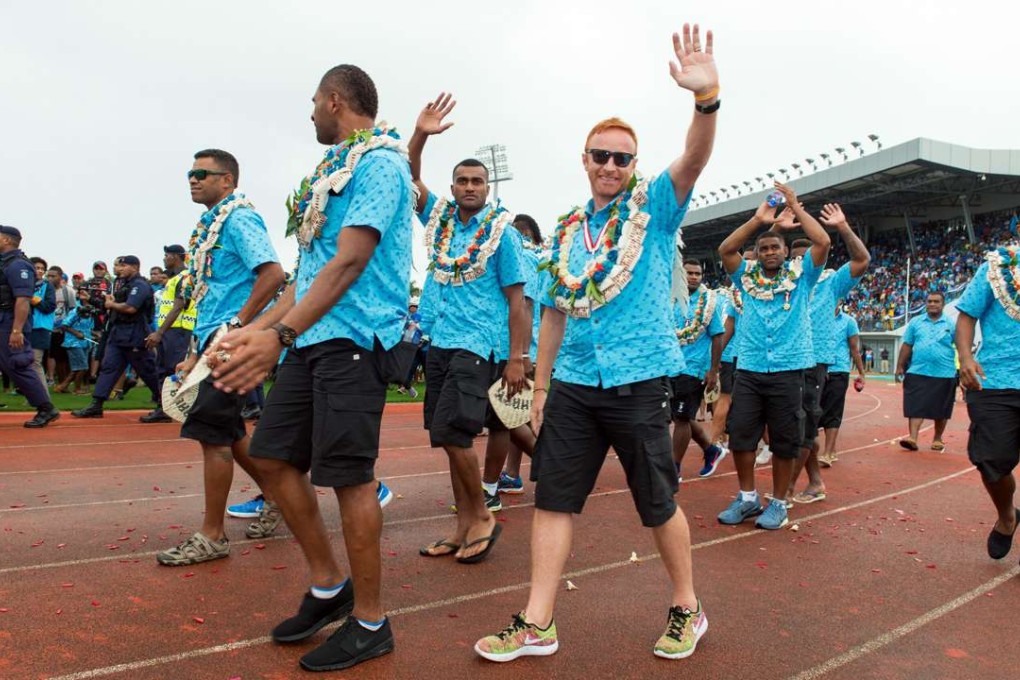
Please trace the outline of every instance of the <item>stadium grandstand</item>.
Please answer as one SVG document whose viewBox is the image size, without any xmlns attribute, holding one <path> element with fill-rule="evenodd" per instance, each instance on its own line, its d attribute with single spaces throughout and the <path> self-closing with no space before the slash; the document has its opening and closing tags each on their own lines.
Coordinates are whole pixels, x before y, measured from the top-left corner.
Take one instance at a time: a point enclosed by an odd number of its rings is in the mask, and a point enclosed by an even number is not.
<svg viewBox="0 0 1020 680">
<path fill-rule="evenodd" d="M 920 137 L 898 145 L 866 154 L 858 142 L 852 146 L 861 155 L 850 159 L 844 149 L 836 149 L 845 161 L 833 166 L 829 154 L 822 154 L 824 168 L 809 158 L 805 163 L 816 171 L 801 175 L 803 165 L 792 163 L 793 174 L 784 168 L 732 187 L 699 195 L 684 224 L 685 255 L 703 260 L 710 284 L 724 278 L 716 251 L 721 240 L 751 216 L 771 189 L 772 178 L 790 182 L 809 211 L 816 213 L 824 203 L 838 202 L 871 251 L 872 263 L 868 273 L 846 302 L 848 311 L 856 317 L 863 330 L 878 334 L 900 330 L 908 318 L 923 311 L 925 297 L 930 290 L 941 290 L 950 302 L 961 293 L 988 248 L 1015 238 L 1008 225 L 1020 207 L 1020 150 L 975 149 Z M 847 259 L 844 247 L 835 243 L 829 265 L 838 265 Z M 877 345 L 898 349 L 898 343 L 879 337 Z"/>
</svg>

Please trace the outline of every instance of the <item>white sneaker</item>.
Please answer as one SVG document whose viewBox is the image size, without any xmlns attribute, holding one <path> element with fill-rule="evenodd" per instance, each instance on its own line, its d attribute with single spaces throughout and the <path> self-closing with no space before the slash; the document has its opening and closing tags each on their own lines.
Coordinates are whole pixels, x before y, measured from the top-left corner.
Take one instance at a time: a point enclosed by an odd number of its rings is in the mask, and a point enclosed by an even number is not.
<svg viewBox="0 0 1020 680">
<path fill-rule="evenodd" d="M 772 453 L 768 445 L 764 445 L 756 457 L 755 461 L 756 465 L 766 465 L 770 462 L 772 457 Z"/>
</svg>

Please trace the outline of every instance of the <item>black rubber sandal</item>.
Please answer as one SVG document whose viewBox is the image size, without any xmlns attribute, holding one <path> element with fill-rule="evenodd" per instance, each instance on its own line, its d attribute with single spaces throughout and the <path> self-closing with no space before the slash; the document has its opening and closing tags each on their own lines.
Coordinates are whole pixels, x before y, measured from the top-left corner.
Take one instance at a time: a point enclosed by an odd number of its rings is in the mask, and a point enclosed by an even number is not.
<svg viewBox="0 0 1020 680">
<path fill-rule="evenodd" d="M 461 549 L 461 546 L 445 540 L 439 540 L 427 546 L 425 546 L 419 549 L 420 555 L 428 557 L 446 557 L 454 554 Z M 451 548 L 450 552 L 438 553 L 429 552 L 430 550 L 442 547 L 446 547 Z"/>
<path fill-rule="evenodd" d="M 483 551 L 469 557 L 465 557 L 457 558 L 457 561 L 464 564 L 475 564 L 481 562 L 487 558 L 502 532 L 502 526 L 497 522 L 489 536 L 477 539 L 466 544 L 462 547 L 467 548 L 488 541 L 488 544 Z"/>
</svg>

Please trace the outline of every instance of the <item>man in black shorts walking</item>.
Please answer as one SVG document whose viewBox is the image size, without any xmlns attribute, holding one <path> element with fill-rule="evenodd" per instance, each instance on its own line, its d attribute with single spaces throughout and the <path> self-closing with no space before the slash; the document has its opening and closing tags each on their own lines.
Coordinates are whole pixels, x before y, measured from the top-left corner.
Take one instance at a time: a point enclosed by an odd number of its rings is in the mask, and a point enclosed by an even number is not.
<svg viewBox="0 0 1020 680">
<path fill-rule="evenodd" d="M 812 343 L 804 341 L 811 333 L 810 296 L 828 256 L 831 241 L 823 228 L 799 203 L 793 189 L 777 182 L 776 186 L 785 198 L 787 207 L 777 218 L 774 208 L 763 202 L 752 218 L 730 235 L 718 248 L 726 270 L 743 296 L 743 334 L 729 419 L 730 444 L 738 474 L 739 495 L 718 517 L 720 524 L 735 525 L 760 514 L 755 526 L 766 529 L 779 529 L 788 523 L 785 497 L 804 436 L 803 388 L 804 370 L 815 367 Z M 754 470 L 755 449 L 767 425 L 770 439 L 774 499 L 764 511 L 755 485 Z M 788 251 L 782 232 L 801 226 L 813 244 L 803 259 L 787 260 Z M 751 263 L 742 259 L 739 249 L 765 225 L 777 228 L 758 235 L 756 242 L 757 260 Z"/>
<path fill-rule="evenodd" d="M 193 166 L 188 175 L 192 200 L 208 208 L 199 221 L 190 242 L 187 268 L 176 282 L 180 308 L 193 308 L 196 320 L 194 334 L 198 348 L 177 367 L 183 376 L 192 370 L 222 324 L 235 329 L 253 321 L 269 302 L 285 277 L 261 216 L 237 189 L 239 165 L 234 155 L 219 149 L 205 149 L 195 154 Z M 240 414 L 244 404 L 243 396 L 218 389 L 209 377 L 200 384 L 197 396 L 182 426 L 181 437 L 198 441 L 202 447 L 205 484 L 205 510 L 201 529 L 179 545 L 157 555 L 157 560 L 165 566 L 183 566 L 229 556 L 229 541 L 225 533 L 224 518 L 236 461 L 261 488 L 262 476 L 249 457 L 250 438 Z M 266 538 L 274 532 L 280 520 L 280 512 L 271 500 L 265 501 L 256 520 L 245 530 L 248 538 Z"/>
<path fill-rule="evenodd" d="M 488 203 L 488 171 L 480 161 L 470 158 L 453 167 L 452 201 L 440 199 L 421 182 L 421 158 L 426 139 L 445 130 L 452 124 L 442 122 L 454 105 L 450 95 L 442 95 L 420 112 L 409 148 L 412 176 L 420 192 L 416 209 L 425 229 L 429 273 L 425 281 L 420 310 L 423 330 L 432 340 L 427 357 L 424 419 L 432 447 L 442 447 L 448 456 L 457 516 L 456 527 L 442 538 L 419 549 L 423 557 L 455 556 L 462 563 L 478 563 L 489 555 L 503 528 L 490 513 L 501 508 L 495 482 L 491 494 L 484 490 L 472 441 L 485 425 L 507 445 L 510 441 L 505 428 L 489 409 L 488 390 L 493 381 L 503 378 L 511 397 L 524 386 L 530 362 L 527 352 L 531 319 L 525 306 L 523 289 L 528 277 L 520 233 L 512 226 L 512 215 L 501 206 Z"/>
<path fill-rule="evenodd" d="M 228 390 L 244 392 L 255 388 L 276 365 L 283 349 L 288 347 L 252 442 L 251 454 L 310 565 L 311 583 L 296 615 L 278 624 L 271 633 L 277 643 L 294 643 L 308 638 L 330 622 L 351 615 L 337 631 L 299 661 L 307 671 L 341 670 L 393 651 L 393 634 L 381 601 L 380 541 L 382 520 L 375 470 L 387 384 L 404 381 L 409 365 L 390 365 L 391 352 L 404 333 L 411 264 L 413 191 L 407 161 L 395 130 L 375 123 L 379 99 L 373 81 L 360 67 L 346 64 L 332 68 L 322 78 L 313 97 L 313 121 L 318 142 L 329 146 L 321 163 L 291 199 L 288 234 L 297 235 L 300 257 L 295 279 L 277 303 L 248 329 L 232 334 L 217 348 L 228 356 L 218 364 L 213 376 Z M 349 579 L 334 556 L 313 485 L 333 488 L 339 505 L 343 537 L 350 566 Z"/>
<path fill-rule="evenodd" d="M 1020 460 L 1020 358 L 1020 284 L 1015 276 L 1019 248 L 1014 245 L 990 251 L 958 303 L 959 316 L 956 327 L 956 345 L 959 351 L 961 380 L 967 390 L 966 400 L 971 423 L 967 455 L 980 473 L 986 490 L 996 509 L 997 519 L 987 539 L 987 552 L 992 559 L 1002 559 L 1009 553 L 1020 518 L 1020 512 L 1014 505 L 1016 486 L 1014 471 Z M 972 351 L 977 323 L 981 323 L 982 345 L 976 358 Z"/>
</svg>

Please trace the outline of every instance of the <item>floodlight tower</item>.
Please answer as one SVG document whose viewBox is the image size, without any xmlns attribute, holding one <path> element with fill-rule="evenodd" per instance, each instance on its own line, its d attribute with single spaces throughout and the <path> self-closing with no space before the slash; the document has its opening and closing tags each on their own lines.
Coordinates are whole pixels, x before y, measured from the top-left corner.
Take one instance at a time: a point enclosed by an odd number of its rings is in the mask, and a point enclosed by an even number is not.
<svg viewBox="0 0 1020 680">
<path fill-rule="evenodd" d="M 476 152 L 476 156 L 485 166 L 489 175 L 489 183 L 494 184 L 494 201 L 499 201 L 499 183 L 514 179 L 509 168 L 505 145 L 499 144 L 493 144 L 481 147 Z"/>
</svg>

